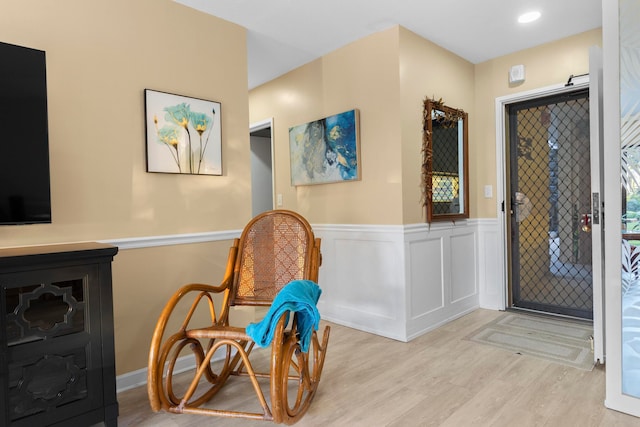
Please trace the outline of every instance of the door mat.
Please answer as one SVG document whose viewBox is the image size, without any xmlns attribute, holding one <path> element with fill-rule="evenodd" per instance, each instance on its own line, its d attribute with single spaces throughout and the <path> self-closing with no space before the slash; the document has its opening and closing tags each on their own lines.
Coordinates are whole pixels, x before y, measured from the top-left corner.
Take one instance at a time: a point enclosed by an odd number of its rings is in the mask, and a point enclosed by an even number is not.
<svg viewBox="0 0 640 427">
<path fill-rule="evenodd" d="M 593 329 L 592 325 L 570 321 L 536 316 L 511 313 L 507 313 L 480 328 L 465 338 L 470 341 L 499 347 L 516 353 L 539 358 L 590 371 L 594 368 L 594 358 L 591 346 L 591 340 Z"/>
</svg>

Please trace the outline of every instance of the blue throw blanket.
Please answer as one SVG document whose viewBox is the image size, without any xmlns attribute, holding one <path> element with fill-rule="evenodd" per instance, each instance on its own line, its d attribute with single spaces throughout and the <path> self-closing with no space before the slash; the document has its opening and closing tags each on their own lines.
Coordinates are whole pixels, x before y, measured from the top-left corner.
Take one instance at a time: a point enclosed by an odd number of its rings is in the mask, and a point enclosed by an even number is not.
<svg viewBox="0 0 640 427">
<path fill-rule="evenodd" d="M 319 286 L 311 280 L 294 280 L 281 289 L 274 299 L 272 304 L 264 319 L 258 323 L 250 323 L 246 328 L 246 332 L 255 342 L 259 347 L 265 347 L 271 344 L 277 323 L 283 313 L 287 313 L 287 323 L 289 319 L 289 312 L 297 313 L 297 328 L 299 335 L 301 350 L 307 353 L 313 331 L 318 329 L 320 318 L 316 305 L 321 293 Z"/>
</svg>

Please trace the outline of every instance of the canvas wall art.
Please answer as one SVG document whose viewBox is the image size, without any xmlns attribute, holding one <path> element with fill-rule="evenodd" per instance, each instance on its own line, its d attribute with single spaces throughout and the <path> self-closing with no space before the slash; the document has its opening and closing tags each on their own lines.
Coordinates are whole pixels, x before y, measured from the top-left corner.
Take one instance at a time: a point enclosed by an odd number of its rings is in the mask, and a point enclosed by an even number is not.
<svg viewBox="0 0 640 427">
<path fill-rule="evenodd" d="M 147 165 L 147 172 L 153 172 L 202 175 L 222 175 L 221 148 L 221 103 L 145 89 L 146 143 Z"/>
<path fill-rule="evenodd" d="M 293 186 L 360 180 L 359 147 L 359 113 L 357 109 L 348 111 L 304 124 L 289 128 L 291 171 L 291 180 Z"/>
</svg>

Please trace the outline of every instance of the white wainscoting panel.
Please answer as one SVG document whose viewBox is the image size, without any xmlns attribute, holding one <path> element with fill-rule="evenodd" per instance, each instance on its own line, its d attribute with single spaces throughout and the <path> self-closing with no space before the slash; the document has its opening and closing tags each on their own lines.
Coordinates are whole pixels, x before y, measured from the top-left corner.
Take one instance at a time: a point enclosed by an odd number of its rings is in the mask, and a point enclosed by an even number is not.
<svg viewBox="0 0 640 427">
<path fill-rule="evenodd" d="M 481 220 L 476 220 L 477 224 L 479 242 L 478 265 L 479 268 L 478 277 L 480 288 L 480 299 L 479 303 L 481 308 L 496 310 L 504 310 L 506 303 L 506 298 L 505 298 L 507 285 L 506 256 L 504 252 L 505 245 L 501 241 L 503 234 L 499 232 L 499 221 L 496 219 L 483 219 Z"/>
<path fill-rule="evenodd" d="M 451 274 L 451 288 L 450 303 L 454 304 L 469 298 L 474 299 L 478 297 L 477 278 L 477 252 L 476 237 L 477 233 L 473 230 L 466 229 L 461 233 L 453 233 L 450 237 L 450 250 L 448 255 L 451 266 L 450 270 Z"/>
<path fill-rule="evenodd" d="M 439 235 L 434 237 L 408 241 L 407 243 L 409 258 L 408 271 L 407 275 L 410 279 L 411 286 L 408 297 L 410 310 L 409 317 L 413 319 L 419 314 L 430 313 L 443 308 L 445 304 L 445 288 L 443 266 L 443 240 Z"/>
<path fill-rule="evenodd" d="M 475 225 L 466 220 L 453 223 L 418 224 L 407 226 L 405 231 L 410 263 L 406 266 L 410 272 L 411 281 L 407 283 L 408 295 L 411 310 L 405 328 L 406 341 L 410 340 L 478 308 L 477 252 L 477 233 Z M 426 243 L 439 241 L 437 246 L 433 245 L 430 247 L 439 249 L 439 253 L 424 253 L 420 249 L 422 242 Z"/>
<path fill-rule="evenodd" d="M 318 307 L 324 319 L 340 324 L 402 341 L 408 341 L 479 307 L 480 290 L 487 287 L 485 281 L 499 275 L 494 266 L 489 266 L 489 262 L 497 263 L 498 254 L 481 257 L 480 252 L 493 244 L 484 241 L 484 236 L 495 237 L 495 223 L 482 223 L 483 235 L 479 233 L 479 220 L 470 220 L 441 224 L 420 224 L 400 226 L 350 225 L 313 225 L 315 232 L 322 240 L 323 263 L 319 281 L 323 291 Z"/>
<path fill-rule="evenodd" d="M 322 318 L 336 323 L 399 340 L 404 340 L 403 326 L 405 321 L 405 289 L 403 235 L 401 226 L 313 225 L 315 234 L 322 239 L 322 265 L 320 270 L 319 283 L 323 291 L 318 306 Z"/>
</svg>

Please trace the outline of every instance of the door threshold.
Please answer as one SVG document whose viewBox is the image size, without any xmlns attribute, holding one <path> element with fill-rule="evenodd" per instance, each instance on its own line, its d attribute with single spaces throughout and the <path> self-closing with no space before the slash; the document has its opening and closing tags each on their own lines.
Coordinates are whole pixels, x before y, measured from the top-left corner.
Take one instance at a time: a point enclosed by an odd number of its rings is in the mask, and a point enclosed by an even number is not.
<svg viewBox="0 0 640 427">
<path fill-rule="evenodd" d="M 516 307 L 507 307 L 505 311 L 510 312 L 520 313 L 532 315 L 542 317 L 554 319 L 562 319 L 569 320 L 574 322 L 588 324 L 592 325 L 594 320 L 572 316 L 554 313 L 540 311 L 531 309 Z"/>
</svg>

